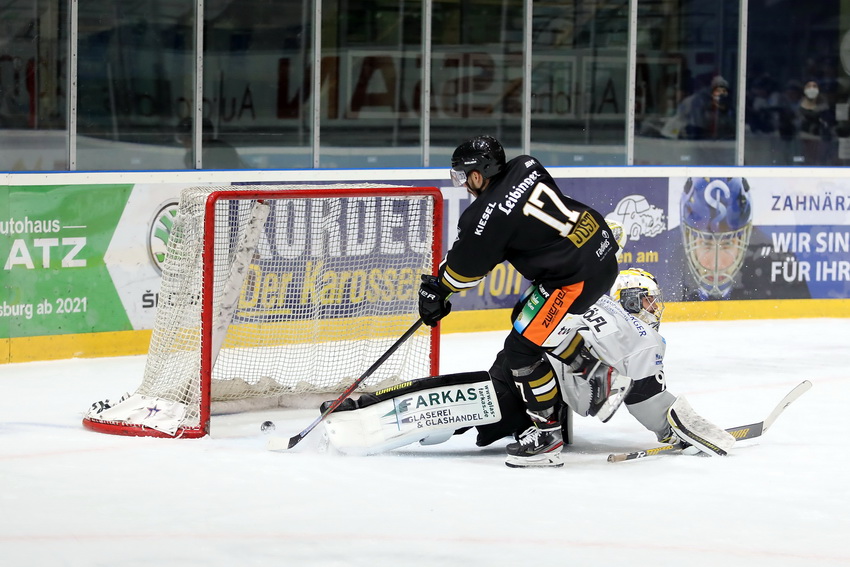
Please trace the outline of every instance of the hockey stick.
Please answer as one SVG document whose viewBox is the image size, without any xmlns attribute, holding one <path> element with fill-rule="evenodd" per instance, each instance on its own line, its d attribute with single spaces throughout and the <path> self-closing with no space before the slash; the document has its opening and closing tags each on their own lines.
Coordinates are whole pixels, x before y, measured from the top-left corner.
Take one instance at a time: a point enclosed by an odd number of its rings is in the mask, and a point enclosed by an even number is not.
<svg viewBox="0 0 850 567">
<path fill-rule="evenodd" d="M 725 430 L 735 437 L 737 441 L 758 437 L 768 430 L 777 418 L 789 405 L 812 387 L 812 382 L 805 380 L 795 387 L 782 399 L 765 420 L 752 424 L 730 428 Z M 680 445 L 664 445 L 659 447 L 629 453 L 613 454 L 608 455 L 608 462 L 618 462 L 638 459 L 670 452 L 682 451 Z"/>
<path fill-rule="evenodd" d="M 339 407 L 346 398 L 367 378 L 381 365 L 406 341 L 416 332 L 423 323 L 420 317 L 389 349 L 358 378 L 313 421 L 309 426 L 293 437 L 289 438 L 287 449 L 291 449 L 307 436 L 326 417 Z M 276 439 L 274 438 L 269 440 L 267 448 L 270 450 L 282 450 L 284 448 L 281 442 L 282 438 Z"/>
</svg>

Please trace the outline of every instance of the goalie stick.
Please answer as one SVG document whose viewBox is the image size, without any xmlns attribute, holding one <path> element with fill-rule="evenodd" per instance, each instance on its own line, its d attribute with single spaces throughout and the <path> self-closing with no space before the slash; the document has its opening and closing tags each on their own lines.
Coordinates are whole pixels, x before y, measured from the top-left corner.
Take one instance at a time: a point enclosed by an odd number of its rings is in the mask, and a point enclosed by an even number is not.
<svg viewBox="0 0 850 567">
<path fill-rule="evenodd" d="M 789 405 L 812 387 L 812 382 L 805 380 L 794 388 L 782 399 L 765 420 L 752 424 L 730 428 L 725 430 L 735 437 L 737 441 L 758 437 L 768 430 L 777 418 Z M 629 453 L 613 454 L 608 455 L 608 462 L 618 462 L 637 459 L 682 450 L 678 445 L 664 445 L 659 447 Z"/>
<path fill-rule="evenodd" d="M 321 421 L 340 406 L 345 399 L 349 397 L 360 384 L 367 378 L 381 365 L 408 339 L 416 332 L 423 323 L 420 317 L 389 349 L 358 378 L 337 398 L 306 428 L 299 433 L 292 437 L 286 442 L 285 438 L 273 438 L 268 441 L 267 450 L 279 451 L 285 449 L 291 449 L 307 436 Z"/>
</svg>

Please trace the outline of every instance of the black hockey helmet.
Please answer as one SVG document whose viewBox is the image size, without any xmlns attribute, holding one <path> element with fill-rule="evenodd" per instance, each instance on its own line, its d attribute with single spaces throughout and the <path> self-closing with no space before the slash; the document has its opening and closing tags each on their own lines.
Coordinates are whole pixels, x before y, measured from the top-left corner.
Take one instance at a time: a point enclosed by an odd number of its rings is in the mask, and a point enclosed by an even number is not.
<svg viewBox="0 0 850 567">
<path fill-rule="evenodd" d="M 465 182 L 470 172 L 477 171 L 486 179 L 492 177 L 500 172 L 506 163 L 505 153 L 501 143 L 492 136 L 480 135 L 467 140 L 457 147 L 452 156 L 451 167 L 451 175 L 454 186 L 461 187 Z"/>
</svg>

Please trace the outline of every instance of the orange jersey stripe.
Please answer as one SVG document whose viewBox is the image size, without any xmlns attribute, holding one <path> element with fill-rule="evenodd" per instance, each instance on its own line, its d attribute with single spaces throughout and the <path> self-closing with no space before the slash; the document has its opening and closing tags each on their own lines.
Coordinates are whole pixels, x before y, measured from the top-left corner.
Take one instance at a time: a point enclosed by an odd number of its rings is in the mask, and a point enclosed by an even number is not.
<svg viewBox="0 0 850 567">
<path fill-rule="evenodd" d="M 534 318 L 522 332 L 523 336 L 538 345 L 542 345 L 566 314 L 574 301 L 583 292 L 584 282 L 580 282 L 560 288 L 552 293 Z"/>
</svg>

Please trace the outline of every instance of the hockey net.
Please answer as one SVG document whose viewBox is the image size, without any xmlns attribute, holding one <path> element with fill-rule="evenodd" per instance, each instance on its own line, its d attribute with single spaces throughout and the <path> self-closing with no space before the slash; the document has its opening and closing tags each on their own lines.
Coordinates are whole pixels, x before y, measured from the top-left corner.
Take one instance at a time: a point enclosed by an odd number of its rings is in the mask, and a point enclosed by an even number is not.
<svg viewBox="0 0 850 567">
<path fill-rule="evenodd" d="M 312 407 L 343 392 L 417 320 L 420 273 L 435 273 L 442 250 L 442 198 L 436 188 L 390 187 L 364 184 L 321 186 L 249 186 L 197 187 L 183 190 L 168 243 L 156 316 L 142 382 L 135 394 L 113 404 L 108 401 L 95 403 L 83 419 L 87 428 L 111 434 L 165 437 L 202 437 L 209 432 L 210 412 L 233 412 L 279 406 Z M 366 380 L 357 391 L 374 391 L 399 382 L 438 373 L 438 332 L 423 326 Z"/>
</svg>

